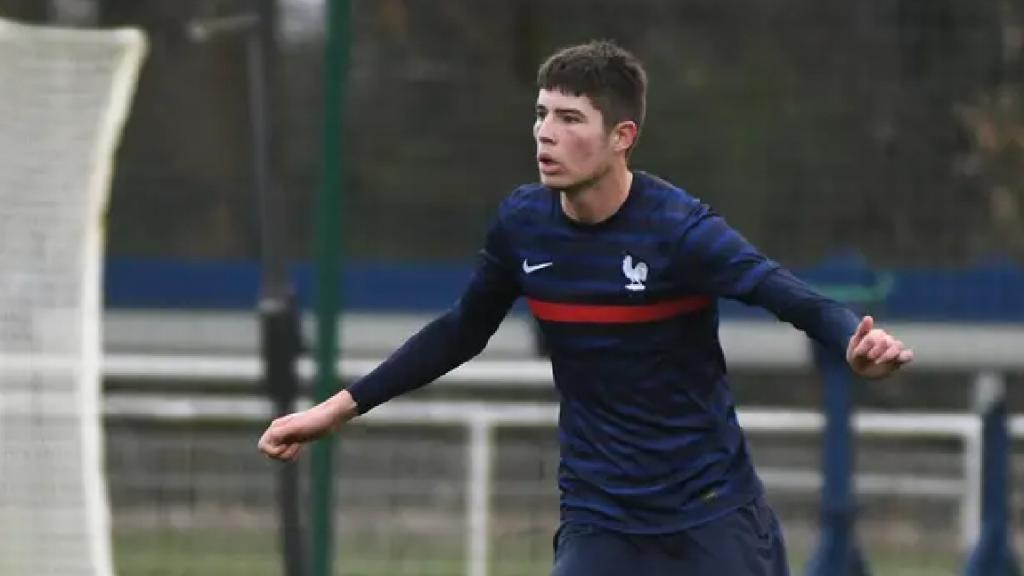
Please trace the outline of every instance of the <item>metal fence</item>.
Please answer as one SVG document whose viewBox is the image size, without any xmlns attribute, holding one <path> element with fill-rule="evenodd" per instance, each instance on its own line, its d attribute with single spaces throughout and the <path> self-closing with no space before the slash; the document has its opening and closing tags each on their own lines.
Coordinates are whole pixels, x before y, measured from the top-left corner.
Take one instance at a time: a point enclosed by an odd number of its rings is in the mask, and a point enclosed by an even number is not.
<svg viewBox="0 0 1024 576">
<path fill-rule="evenodd" d="M 552 532 L 557 523 L 557 442 L 552 431 L 557 409 L 547 402 L 496 400 L 484 402 L 426 396 L 466 390 L 479 397 L 503 391 L 538 396 L 550 387 L 550 370 L 544 361 L 491 359 L 472 362 L 411 401 L 382 406 L 340 437 L 337 477 L 338 569 L 345 574 L 544 574 L 550 566 Z M 277 568 L 273 511 L 273 465 L 256 454 L 253 444 L 270 413 L 267 402 L 252 396 L 260 369 L 255 358 L 246 356 L 114 355 L 106 358 L 109 472 L 120 563 L 144 571 L 172 567 L 179 573 L 242 570 L 273 573 Z M 964 403 L 943 413 L 865 409 L 855 420 L 858 450 L 855 482 L 860 502 L 859 533 L 875 574 L 956 574 L 978 533 L 979 422 Z M 753 408 L 749 403 L 741 409 L 741 421 L 749 434 L 756 463 L 785 526 L 794 568 L 801 568 L 818 540 L 819 495 L 821 484 L 820 414 L 809 409 Z M 952 376 L 967 397 L 973 371 L 1001 370 L 1010 375 L 1020 373 L 1015 330 L 965 349 L 955 345 L 962 330 L 927 328 L 932 338 L 919 338 L 922 362 L 914 375 L 934 385 Z M 797 379 L 807 361 L 800 338 L 786 339 L 787 329 L 752 325 L 748 331 L 727 327 L 725 341 L 735 368 Z M 347 380 L 374 367 L 373 359 L 343 361 L 338 370 Z M 1013 419 L 1014 453 L 1019 457 L 1024 421 Z M 1012 504 L 1013 525 L 1019 528 L 1021 504 L 1018 490 Z M 775 352 L 753 344 L 762 340 L 775 342 Z M 1012 473 L 1019 486 L 1024 470 L 1018 463 Z"/>
</svg>

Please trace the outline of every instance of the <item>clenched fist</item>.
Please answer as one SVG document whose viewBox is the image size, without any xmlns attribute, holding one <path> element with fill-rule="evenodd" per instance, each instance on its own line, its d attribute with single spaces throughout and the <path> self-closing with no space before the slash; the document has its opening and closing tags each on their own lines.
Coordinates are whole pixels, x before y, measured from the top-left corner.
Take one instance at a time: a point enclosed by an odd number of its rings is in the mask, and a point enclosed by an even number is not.
<svg viewBox="0 0 1024 576">
<path fill-rule="evenodd" d="M 304 411 L 294 413 L 275 419 L 263 434 L 258 443 L 259 450 L 271 458 L 286 461 L 294 460 L 298 455 L 305 444 L 329 433 L 335 428 L 346 422 L 356 415 L 356 405 L 348 391 L 343 391 L 326 401 Z"/>
</svg>

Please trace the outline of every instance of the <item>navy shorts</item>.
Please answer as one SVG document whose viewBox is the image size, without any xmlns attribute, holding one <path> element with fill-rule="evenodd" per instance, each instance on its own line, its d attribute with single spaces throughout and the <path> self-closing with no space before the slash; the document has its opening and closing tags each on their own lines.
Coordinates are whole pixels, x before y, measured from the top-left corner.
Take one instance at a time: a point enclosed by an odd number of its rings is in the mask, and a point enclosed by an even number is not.
<svg viewBox="0 0 1024 576">
<path fill-rule="evenodd" d="M 562 524 L 555 537 L 555 559 L 551 576 L 788 576 L 789 572 L 781 528 L 774 511 L 760 498 L 717 519 L 682 532 L 665 535 L 636 535 L 622 534 L 591 525 L 568 522 Z"/>
</svg>

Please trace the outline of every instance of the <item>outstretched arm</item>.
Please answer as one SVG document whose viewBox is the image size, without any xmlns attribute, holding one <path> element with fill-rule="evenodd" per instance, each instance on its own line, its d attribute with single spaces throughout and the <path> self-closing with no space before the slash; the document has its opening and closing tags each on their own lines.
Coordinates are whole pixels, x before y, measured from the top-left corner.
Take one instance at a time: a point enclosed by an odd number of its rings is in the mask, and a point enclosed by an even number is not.
<svg viewBox="0 0 1024 576">
<path fill-rule="evenodd" d="M 733 298 L 769 310 L 782 320 L 792 324 L 839 355 L 844 355 L 852 370 L 864 378 L 883 378 L 913 359 L 913 352 L 883 330 L 875 328 L 872 317 L 859 319 L 849 309 L 822 295 L 773 261 L 765 257 L 743 237 L 706 206 L 702 205 L 694 211 L 687 229 L 680 242 L 679 267 L 684 279 L 697 289 L 706 293 Z"/>
<path fill-rule="evenodd" d="M 843 354 L 852 371 L 864 378 L 875 379 L 887 376 L 913 359 L 913 352 L 902 343 L 884 330 L 875 327 L 873 318 L 869 315 L 859 319 L 847 308 L 824 296 L 783 268 L 778 268 L 760 282 L 751 292 L 740 299 L 745 302 L 766 308 L 782 320 L 787 321 L 839 354 Z"/>
<path fill-rule="evenodd" d="M 501 249 L 493 231 L 473 278 L 459 301 L 446 313 L 433 321 L 408 340 L 386 360 L 369 374 L 324 402 L 305 411 L 292 414 L 274 420 L 259 441 L 259 450 L 274 459 L 291 460 L 297 456 L 303 444 L 327 434 L 355 417 L 392 398 L 427 384 L 478 354 L 495 331 L 520 292 L 515 274 L 504 267 L 495 252 Z"/>
</svg>

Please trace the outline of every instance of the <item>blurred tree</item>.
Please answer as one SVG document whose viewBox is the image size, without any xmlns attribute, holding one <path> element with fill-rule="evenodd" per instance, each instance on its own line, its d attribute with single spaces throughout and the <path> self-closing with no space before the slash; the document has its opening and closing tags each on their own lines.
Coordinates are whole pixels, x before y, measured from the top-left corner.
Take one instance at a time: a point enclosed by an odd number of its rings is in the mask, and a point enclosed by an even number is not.
<svg viewBox="0 0 1024 576">
<path fill-rule="evenodd" d="M 103 0 L 101 22 L 107 26 L 140 25 L 148 35 L 150 46 L 126 131 L 113 186 L 109 233 L 112 253 L 119 256 L 167 254 L 185 258 L 253 258 L 256 252 L 255 219 L 256 204 L 252 194 L 246 67 L 243 35 L 217 37 L 199 44 L 186 34 L 190 20 L 245 12 L 248 8 L 244 1 L 182 0 L 168 3 L 160 0 Z"/>
<path fill-rule="evenodd" d="M 996 225 L 991 205 L 1020 204 L 1006 146 L 998 154 L 979 145 L 983 125 L 1005 131 L 1020 106 L 1019 77 L 1009 79 L 1010 69 L 1021 69 L 1019 10 L 1010 0 L 815 0 L 719 2 L 715 0 L 362 0 L 353 2 L 353 42 L 347 110 L 346 245 L 355 258 L 467 262 L 478 247 L 497 202 L 515 185 L 536 178 L 530 133 L 536 67 L 552 49 L 593 38 L 614 38 L 647 62 L 651 80 L 648 122 L 634 160 L 637 167 L 663 175 L 711 203 L 763 249 L 792 266 L 808 265 L 839 249 L 856 248 L 875 265 L 949 266 L 969 263 L 998 248 L 993 229 L 1014 230 L 1014 220 Z M 243 50 L 240 38 L 197 46 L 182 35 L 189 18 L 246 9 L 244 0 L 102 0 L 102 24 L 141 24 L 150 34 L 152 45 L 118 165 L 111 216 L 111 249 L 117 255 L 236 258 L 254 255 Z M 294 257 L 308 255 L 310 198 L 318 183 L 323 37 L 308 28 L 282 41 L 278 103 L 282 185 L 293 197 Z M 314 0 L 280 0 L 287 10 L 316 11 Z M 30 7 L 31 1 L 0 0 L 0 6 Z"/>
<path fill-rule="evenodd" d="M 0 0 L 0 17 L 19 20 L 27 22 L 40 23 L 47 20 L 49 13 L 49 8 L 46 2 L 38 0 Z"/>
<path fill-rule="evenodd" d="M 1024 14 L 1016 4 L 1003 0 L 1000 4 L 1001 14 L 1002 66 L 998 84 L 993 90 L 981 92 L 974 103 L 961 108 L 961 118 L 971 137 L 971 146 L 958 165 L 963 173 L 978 180 L 982 199 L 981 204 L 986 207 L 990 227 L 982 228 L 976 239 L 984 249 L 995 253 L 1008 255 L 1020 262 L 1024 262 L 1024 81 L 1024 73 L 1020 70 L 1024 63 Z"/>
<path fill-rule="evenodd" d="M 78 26 L 96 26 L 98 19 L 99 5 L 99 0 L 50 0 L 50 12 L 53 21 L 61 25 Z"/>
</svg>

